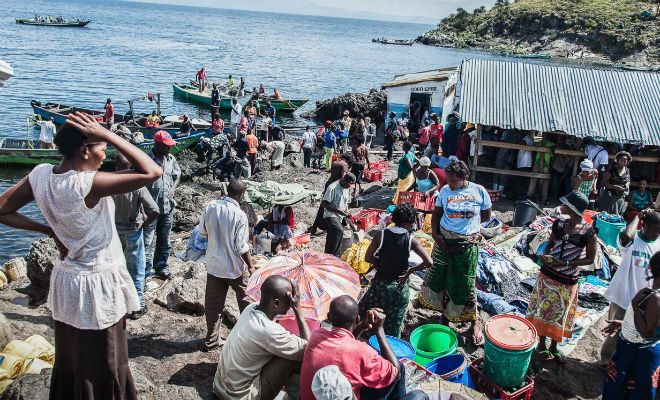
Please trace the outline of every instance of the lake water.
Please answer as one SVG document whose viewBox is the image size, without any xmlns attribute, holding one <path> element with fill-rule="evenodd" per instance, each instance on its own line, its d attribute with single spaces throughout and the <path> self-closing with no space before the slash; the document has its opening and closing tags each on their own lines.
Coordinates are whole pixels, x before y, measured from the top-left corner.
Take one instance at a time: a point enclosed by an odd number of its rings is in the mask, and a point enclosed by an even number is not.
<svg viewBox="0 0 660 400">
<path fill-rule="evenodd" d="M 33 113 L 29 101 L 56 102 L 101 110 L 107 97 L 112 98 L 118 114 L 128 110 L 126 100 L 150 93 L 161 93 L 162 112 L 208 118 L 208 109 L 179 101 L 172 94 L 172 83 L 191 80 L 199 68 L 206 67 L 209 80 L 224 82 L 230 73 L 236 78 L 244 76 L 248 89 L 263 83 L 269 92 L 275 87 L 285 97 L 311 99 L 302 111 L 314 108 L 314 102 L 349 92 L 366 92 L 393 78 L 397 74 L 458 65 L 465 58 L 490 58 L 489 54 L 423 46 L 389 46 L 371 42 L 374 37 L 414 38 L 433 27 L 428 25 L 229 10 L 102 0 L 67 1 L 49 0 L 4 1 L 0 15 L 0 58 L 12 64 L 15 74 L 0 91 L 0 136 L 25 137 L 26 119 Z M 0 263 L 25 254 L 37 235 L 0 226 Z M 86 28 L 56 28 L 25 26 L 14 23 L 14 17 L 31 18 L 36 14 L 93 19 Z M 0 171 L 0 192 L 19 180 L 27 171 Z M 156 106 L 146 102 L 137 104 L 138 111 L 149 112 Z M 33 203 L 26 207 L 26 212 L 39 218 L 39 213 Z M 282 123 L 305 123 L 298 116 Z"/>
</svg>

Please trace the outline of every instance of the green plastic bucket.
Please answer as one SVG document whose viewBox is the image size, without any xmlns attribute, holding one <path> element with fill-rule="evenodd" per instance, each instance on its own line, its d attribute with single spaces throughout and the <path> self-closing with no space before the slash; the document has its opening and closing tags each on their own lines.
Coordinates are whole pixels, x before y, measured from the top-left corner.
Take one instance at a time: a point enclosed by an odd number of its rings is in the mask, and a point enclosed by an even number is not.
<svg viewBox="0 0 660 400">
<path fill-rule="evenodd" d="M 624 223 L 612 223 L 604 221 L 600 219 L 596 218 L 595 226 L 598 230 L 598 236 L 605 244 L 613 247 L 618 249 L 617 242 L 617 237 L 620 233 L 627 225 Z"/>
<path fill-rule="evenodd" d="M 532 353 L 537 346 L 537 332 L 531 322 L 519 316 L 510 314 L 502 314 L 489 319 L 484 328 L 485 345 L 484 350 L 484 374 L 496 384 L 502 388 L 506 388 L 519 386 L 524 381 Z"/>
<path fill-rule="evenodd" d="M 438 324 L 427 324 L 419 327 L 413 331 L 410 337 L 410 343 L 416 350 L 415 362 L 421 365 L 426 365 L 437 358 L 456 353 L 457 343 L 457 338 L 455 332 L 450 328 L 446 326 Z"/>
</svg>

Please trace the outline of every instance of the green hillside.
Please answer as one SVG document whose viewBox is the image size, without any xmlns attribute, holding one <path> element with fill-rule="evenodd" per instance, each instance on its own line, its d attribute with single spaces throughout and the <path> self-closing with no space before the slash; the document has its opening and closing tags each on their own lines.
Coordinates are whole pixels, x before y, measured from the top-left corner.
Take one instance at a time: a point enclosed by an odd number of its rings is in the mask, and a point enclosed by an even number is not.
<svg viewBox="0 0 660 400">
<path fill-rule="evenodd" d="M 467 48 L 481 48 L 508 53 L 537 53 L 547 51 L 556 56 L 574 56 L 578 52 L 601 57 L 612 62 L 625 62 L 657 64 L 660 44 L 659 20 L 656 15 L 659 4 L 655 2 L 628 0 L 521 0 L 509 4 L 501 0 L 491 9 L 487 10 L 482 7 L 471 12 L 459 8 L 456 12 L 443 19 L 436 29 L 417 39 L 426 44 Z"/>
</svg>

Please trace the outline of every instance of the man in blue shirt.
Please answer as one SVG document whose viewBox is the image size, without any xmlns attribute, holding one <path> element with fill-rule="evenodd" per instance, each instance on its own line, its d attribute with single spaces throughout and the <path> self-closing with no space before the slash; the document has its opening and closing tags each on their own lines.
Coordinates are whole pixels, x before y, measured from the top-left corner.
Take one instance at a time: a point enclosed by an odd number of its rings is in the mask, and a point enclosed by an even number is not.
<svg viewBox="0 0 660 400">
<path fill-rule="evenodd" d="M 271 118 L 273 125 L 275 125 L 276 111 L 271 102 L 269 101 L 267 101 L 267 114 L 269 118 Z"/>
<path fill-rule="evenodd" d="M 332 162 L 332 157 L 334 153 L 334 150 L 336 146 L 336 139 L 335 132 L 337 131 L 337 127 L 333 124 L 330 129 L 326 131 L 325 138 L 325 145 L 324 143 L 325 151 L 325 161 L 326 169 L 329 170 Z"/>
</svg>

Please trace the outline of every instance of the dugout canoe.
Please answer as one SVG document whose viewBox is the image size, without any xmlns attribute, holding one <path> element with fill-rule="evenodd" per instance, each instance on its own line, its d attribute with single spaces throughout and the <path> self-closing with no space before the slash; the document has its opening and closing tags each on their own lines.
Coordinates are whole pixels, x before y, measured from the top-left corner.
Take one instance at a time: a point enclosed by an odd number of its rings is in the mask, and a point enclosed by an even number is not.
<svg viewBox="0 0 660 400">
<path fill-rule="evenodd" d="M 39 26 L 66 27 L 84 27 L 89 24 L 92 20 L 80 20 L 64 22 L 55 22 L 37 21 L 33 19 L 24 19 L 16 18 L 16 24 Z"/>
<path fill-rule="evenodd" d="M 211 106 L 211 92 L 209 88 L 202 92 L 199 92 L 198 87 L 185 84 L 173 83 L 173 89 L 174 95 L 182 99 L 199 104 Z M 220 102 L 219 109 L 222 110 L 227 111 L 231 110 L 231 107 L 233 96 L 220 93 Z M 238 103 L 243 107 L 248 103 L 252 96 L 250 95 L 246 95 L 241 97 L 237 97 Z"/>
</svg>

